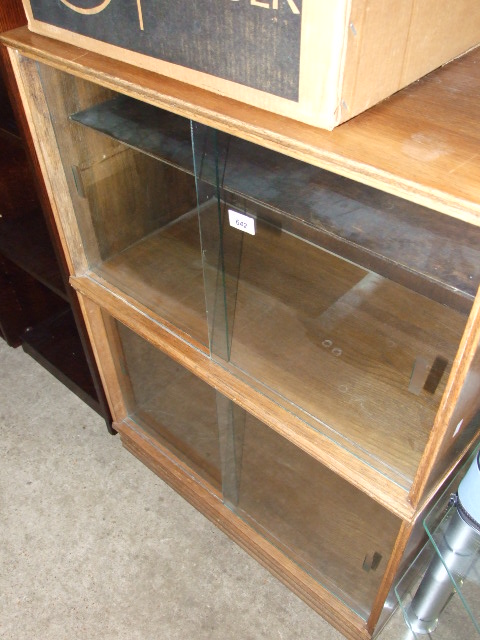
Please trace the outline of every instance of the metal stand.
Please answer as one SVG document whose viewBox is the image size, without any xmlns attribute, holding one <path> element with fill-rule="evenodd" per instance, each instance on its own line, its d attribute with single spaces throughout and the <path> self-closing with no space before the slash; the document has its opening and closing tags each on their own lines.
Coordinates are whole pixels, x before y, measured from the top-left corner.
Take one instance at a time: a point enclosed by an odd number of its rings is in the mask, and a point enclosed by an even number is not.
<svg viewBox="0 0 480 640">
<path fill-rule="evenodd" d="M 479 452 L 458 488 L 458 494 L 452 495 L 451 504 L 454 512 L 449 524 L 436 546 L 437 553 L 431 561 L 412 601 L 406 613 L 407 619 L 413 632 L 420 634 L 431 633 L 436 627 L 441 614 L 450 599 L 462 584 L 476 558 L 480 545 L 480 454 Z"/>
</svg>

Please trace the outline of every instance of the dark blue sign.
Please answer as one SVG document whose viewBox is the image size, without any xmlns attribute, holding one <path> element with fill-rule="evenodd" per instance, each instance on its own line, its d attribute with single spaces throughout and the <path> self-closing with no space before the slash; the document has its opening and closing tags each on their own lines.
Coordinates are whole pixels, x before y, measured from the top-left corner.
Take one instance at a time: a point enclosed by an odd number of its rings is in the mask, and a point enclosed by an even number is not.
<svg viewBox="0 0 480 640">
<path fill-rule="evenodd" d="M 298 102 L 302 0 L 31 0 L 32 13 L 35 19 L 100 41 L 203 72 Z"/>
</svg>

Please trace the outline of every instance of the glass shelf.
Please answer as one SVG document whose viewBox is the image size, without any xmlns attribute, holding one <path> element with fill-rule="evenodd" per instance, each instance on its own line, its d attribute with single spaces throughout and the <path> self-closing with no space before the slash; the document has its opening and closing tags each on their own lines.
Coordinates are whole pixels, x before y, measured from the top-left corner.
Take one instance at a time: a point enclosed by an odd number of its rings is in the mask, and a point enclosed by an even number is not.
<svg viewBox="0 0 480 640">
<path fill-rule="evenodd" d="M 190 122 L 186 119 L 126 96 L 118 95 L 111 99 L 88 108 L 70 116 L 72 120 L 106 135 L 150 156 L 193 174 L 193 162 L 190 127 Z"/>
<path fill-rule="evenodd" d="M 438 213 L 424 207 L 270 150 L 199 124 L 193 123 L 196 170 L 200 181 L 210 184 L 213 176 L 218 175 L 218 196 L 239 210 L 244 210 L 251 216 L 270 223 L 279 231 L 285 230 L 342 255 L 362 266 L 369 269 L 462 311 L 469 311 L 480 281 L 480 228 Z"/>
<path fill-rule="evenodd" d="M 396 585 L 395 593 L 405 620 L 413 638 L 420 640 L 428 635 L 439 640 L 455 637 L 472 638 L 480 635 L 480 534 L 471 529 L 458 515 L 457 508 L 449 498 L 456 492 L 461 481 L 478 453 L 478 447 L 425 516 L 423 524 L 428 536 L 428 541 Z M 447 602 L 443 608 L 431 606 L 432 592 L 439 598 L 438 602 Z M 426 620 L 417 622 L 419 611 L 425 611 Z M 453 538 L 461 532 L 461 545 Z M 422 604 L 421 597 L 427 597 L 427 605 Z M 463 530 L 458 529 L 458 521 L 461 525 Z M 417 590 L 422 583 L 422 592 Z"/>
<path fill-rule="evenodd" d="M 201 180 L 213 186 L 218 178 L 222 189 L 229 192 L 232 206 L 243 207 L 237 196 L 250 198 L 250 214 L 261 216 L 276 226 L 295 233 L 301 232 L 309 241 L 309 233 L 321 234 L 314 240 L 323 242 L 327 249 L 341 249 L 344 256 L 369 269 L 376 268 L 378 272 L 402 284 L 408 281 L 410 287 L 441 302 L 451 304 L 463 311 L 469 310 L 480 275 L 480 230 L 458 228 L 466 225 L 435 214 L 427 209 L 403 200 L 260 147 L 255 147 L 253 154 L 251 144 L 218 132 L 206 135 L 196 134 L 196 170 Z M 125 96 L 117 96 L 70 115 L 70 119 L 140 152 L 189 174 L 194 172 L 189 120 Z M 93 170 L 93 166 L 77 166 L 77 182 L 88 183 L 99 178 L 85 175 Z M 449 271 L 445 266 L 453 261 L 456 265 Z M 442 255 L 448 255 L 449 260 L 441 260 Z M 300 231 L 299 221 L 306 223 Z M 265 204 L 270 210 L 265 214 Z"/>
<path fill-rule="evenodd" d="M 480 628 L 468 614 L 458 594 L 454 594 L 442 612 L 438 625 L 431 633 L 427 634 L 416 632 L 409 626 L 408 617 L 409 607 L 426 570 L 430 562 L 437 555 L 430 541 L 423 549 L 409 568 L 402 579 L 397 585 L 395 591 L 401 610 L 408 634 L 404 640 L 422 640 L 427 637 L 436 640 L 451 640 L 451 638 L 473 638 L 480 635 Z M 465 596 L 471 601 L 477 603 L 477 608 L 480 601 L 480 583 L 478 569 L 464 585 L 463 591 Z"/>
<path fill-rule="evenodd" d="M 440 298 L 441 302 L 456 299 L 461 310 L 468 310 L 480 281 L 480 228 L 437 214 L 426 208 L 261 147 L 252 148 L 252 144 L 216 131 L 206 134 L 203 125 L 194 124 L 197 143 L 197 172 L 201 180 L 213 185 L 218 172 L 221 188 L 232 193 L 249 198 L 253 204 L 266 205 L 271 209 L 269 219 L 276 223 L 280 220 L 274 211 L 283 212 L 283 226 L 295 228 L 295 221 L 301 221 L 324 234 L 322 240 L 331 244 L 333 250 L 341 240 L 343 253 L 368 268 L 379 267 L 390 276 L 404 282 L 407 277 L 401 270 L 407 270 L 411 281 L 415 273 L 418 277 L 417 286 Z M 71 115 L 71 119 L 120 141 L 135 149 L 188 172 L 194 173 L 189 120 L 125 96 L 117 96 L 112 99 Z M 218 167 L 211 161 L 215 156 Z"/>
</svg>

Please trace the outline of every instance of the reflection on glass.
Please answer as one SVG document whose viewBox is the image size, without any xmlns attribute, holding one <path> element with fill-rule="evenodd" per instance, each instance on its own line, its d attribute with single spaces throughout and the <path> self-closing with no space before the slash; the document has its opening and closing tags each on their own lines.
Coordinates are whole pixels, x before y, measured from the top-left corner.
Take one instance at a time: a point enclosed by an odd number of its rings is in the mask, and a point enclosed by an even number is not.
<svg viewBox="0 0 480 640">
<path fill-rule="evenodd" d="M 460 598 L 454 596 L 448 603 L 442 613 L 433 635 L 425 635 L 414 631 L 410 628 L 408 639 L 422 640 L 427 637 L 432 637 L 439 640 L 449 640 L 453 637 L 460 638 L 472 638 L 477 637 L 479 633 L 464 607 Z M 411 565 L 397 585 L 395 590 L 407 628 L 408 628 L 408 612 L 413 598 L 428 566 L 435 556 L 435 552 L 431 543 L 429 542 Z M 468 583 L 466 587 L 469 597 L 473 597 L 473 602 L 478 601 L 479 595 L 479 587 L 478 583 Z"/>
</svg>

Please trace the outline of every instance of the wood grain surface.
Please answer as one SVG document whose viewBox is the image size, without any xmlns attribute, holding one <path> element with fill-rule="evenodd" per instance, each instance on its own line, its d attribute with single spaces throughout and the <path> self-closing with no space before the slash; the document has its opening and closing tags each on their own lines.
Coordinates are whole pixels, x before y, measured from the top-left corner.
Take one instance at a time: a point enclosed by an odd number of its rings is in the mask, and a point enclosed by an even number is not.
<svg viewBox="0 0 480 640">
<path fill-rule="evenodd" d="M 26 27 L 3 35 L 3 42 L 25 54 L 166 109 L 305 161 L 477 225 L 480 221 L 480 169 L 477 161 L 480 132 L 477 122 L 477 98 L 480 86 L 480 51 L 476 50 L 425 77 L 359 116 L 329 132 L 272 114 L 127 64 L 31 33 Z"/>
</svg>

